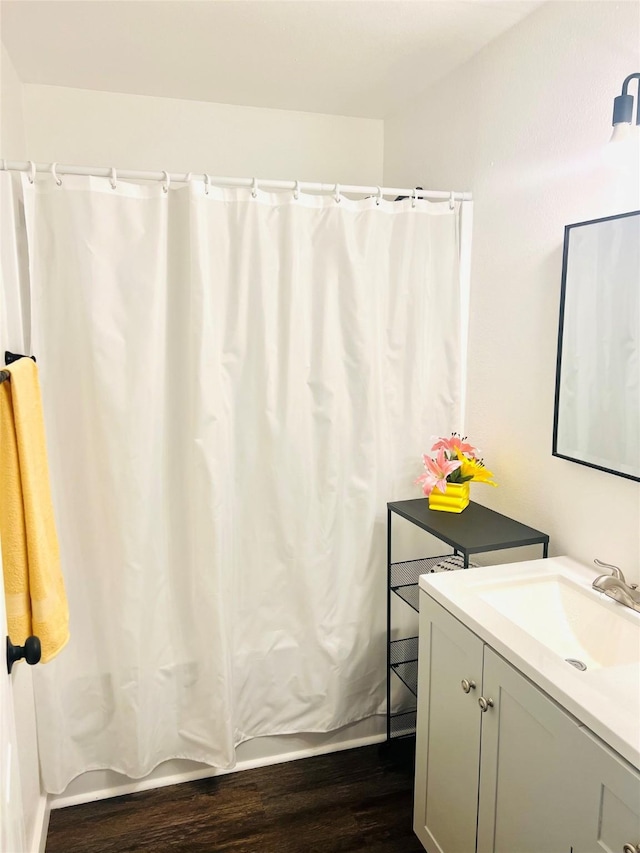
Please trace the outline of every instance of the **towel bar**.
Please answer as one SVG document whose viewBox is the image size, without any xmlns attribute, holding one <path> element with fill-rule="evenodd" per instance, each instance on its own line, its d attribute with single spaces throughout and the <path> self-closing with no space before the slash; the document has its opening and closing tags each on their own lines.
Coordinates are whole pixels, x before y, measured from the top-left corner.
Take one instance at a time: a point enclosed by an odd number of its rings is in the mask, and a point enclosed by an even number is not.
<svg viewBox="0 0 640 853">
<path fill-rule="evenodd" d="M 35 363 L 36 359 L 35 356 L 28 356 L 20 354 L 13 353 L 9 351 L 5 351 L 5 363 L 8 365 L 17 360 L 21 358 L 31 358 Z M 6 381 L 10 381 L 10 375 L 9 371 L 4 370 L 0 370 L 0 384 Z"/>
</svg>

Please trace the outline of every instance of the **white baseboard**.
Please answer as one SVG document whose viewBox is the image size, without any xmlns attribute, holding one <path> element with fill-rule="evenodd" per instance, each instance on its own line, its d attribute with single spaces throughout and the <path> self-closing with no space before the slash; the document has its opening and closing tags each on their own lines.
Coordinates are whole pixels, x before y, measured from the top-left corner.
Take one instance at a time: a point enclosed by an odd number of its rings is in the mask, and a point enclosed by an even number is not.
<svg viewBox="0 0 640 853">
<path fill-rule="evenodd" d="M 189 765 L 189 769 L 169 772 L 161 766 L 148 776 L 138 780 L 129 779 L 118 774 L 110 774 L 117 779 L 114 784 L 108 784 L 106 773 L 102 773 L 99 787 L 92 786 L 85 790 L 72 791 L 80 786 L 82 777 L 75 781 L 61 795 L 50 796 L 50 808 L 56 809 L 166 786 L 272 765 L 324 754 L 380 743 L 386 740 L 386 731 L 380 731 L 382 724 L 379 720 L 373 727 L 379 730 L 372 734 L 368 733 L 359 734 L 353 731 L 359 724 L 347 727 L 350 736 L 340 739 L 336 732 L 326 734 L 324 738 L 320 735 L 309 736 L 316 742 L 300 747 L 301 736 L 290 736 L 292 748 L 286 746 L 287 735 L 276 738 L 257 738 L 238 747 L 239 760 L 231 771 L 193 762 L 183 762 Z M 371 718 L 365 722 L 364 731 L 373 729 Z M 246 752 L 264 753 L 239 757 L 244 747 Z M 268 747 L 272 740 L 277 751 L 271 752 Z M 251 750 L 251 745 L 261 742 L 258 749 Z M 167 768 L 176 762 L 167 762 Z M 92 774 L 83 774 L 86 778 Z"/>
</svg>

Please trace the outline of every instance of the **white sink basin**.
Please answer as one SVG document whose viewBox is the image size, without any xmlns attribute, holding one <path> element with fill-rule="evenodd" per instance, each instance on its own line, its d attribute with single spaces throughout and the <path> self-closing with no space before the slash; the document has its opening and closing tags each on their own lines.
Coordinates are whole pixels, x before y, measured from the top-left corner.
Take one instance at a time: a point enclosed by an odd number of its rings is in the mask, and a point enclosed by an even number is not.
<svg viewBox="0 0 640 853">
<path fill-rule="evenodd" d="M 539 642 L 563 658 L 581 662 L 588 670 L 640 662 L 640 621 L 622 606 L 612 607 L 612 601 L 591 588 L 583 586 L 560 574 L 544 577 L 531 577 L 484 584 L 477 589 L 480 598 Z"/>
</svg>

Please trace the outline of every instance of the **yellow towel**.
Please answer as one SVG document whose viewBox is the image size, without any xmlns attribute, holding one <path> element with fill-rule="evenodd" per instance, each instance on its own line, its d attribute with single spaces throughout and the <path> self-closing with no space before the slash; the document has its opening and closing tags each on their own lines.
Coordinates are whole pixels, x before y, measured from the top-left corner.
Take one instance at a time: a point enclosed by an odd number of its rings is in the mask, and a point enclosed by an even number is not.
<svg viewBox="0 0 640 853">
<path fill-rule="evenodd" d="M 51 660 L 66 644 L 69 638 L 67 601 L 60 566 L 58 543 L 51 499 L 43 417 L 37 367 L 31 358 L 21 358 L 5 368 L 11 375 L 11 379 L 0 384 L 0 531 L 7 616 L 8 632 L 13 643 L 22 645 L 31 633 L 41 639 L 42 663 Z"/>
</svg>

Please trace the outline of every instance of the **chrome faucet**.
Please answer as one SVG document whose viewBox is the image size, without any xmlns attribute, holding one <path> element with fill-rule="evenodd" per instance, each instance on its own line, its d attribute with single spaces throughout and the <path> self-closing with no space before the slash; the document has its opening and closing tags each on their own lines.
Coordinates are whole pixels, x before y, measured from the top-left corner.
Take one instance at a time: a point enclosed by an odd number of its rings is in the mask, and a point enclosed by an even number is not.
<svg viewBox="0 0 640 853">
<path fill-rule="evenodd" d="M 628 585 L 622 572 L 618 567 L 607 564 L 595 558 L 594 563 L 600 567 L 609 569 L 612 572 L 599 575 L 593 582 L 592 587 L 624 605 L 640 612 L 640 594 L 635 583 Z"/>
</svg>

